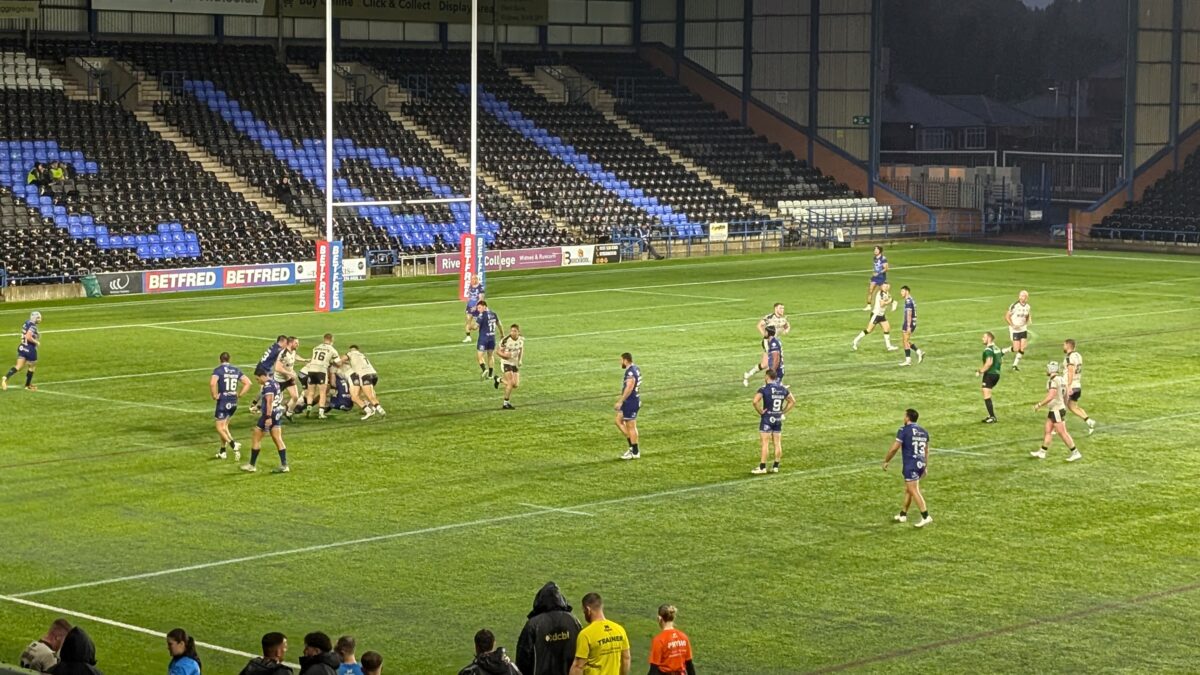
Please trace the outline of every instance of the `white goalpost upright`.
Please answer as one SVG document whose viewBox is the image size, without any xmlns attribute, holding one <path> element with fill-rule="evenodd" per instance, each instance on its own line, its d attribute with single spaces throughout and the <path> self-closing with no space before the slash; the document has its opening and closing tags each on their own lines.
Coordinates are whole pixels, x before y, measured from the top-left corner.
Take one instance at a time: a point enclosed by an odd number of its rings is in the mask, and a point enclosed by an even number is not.
<svg viewBox="0 0 1200 675">
<path fill-rule="evenodd" d="M 324 60 L 325 148 L 325 243 L 335 242 L 334 224 L 335 210 L 341 208 L 380 206 L 397 206 L 409 204 L 438 204 L 469 203 L 469 231 L 473 238 L 478 234 L 478 112 L 479 101 L 478 58 L 479 0 L 471 0 L 470 91 L 470 159 L 469 195 L 462 197 L 367 201 L 337 201 L 334 194 L 335 178 L 334 142 L 335 138 L 334 105 L 334 87 L 336 66 L 333 24 L 334 18 L 333 1 L 325 0 L 325 56 Z M 328 245 L 323 248 L 318 246 L 318 268 L 322 267 L 320 257 L 324 255 L 326 270 L 333 266 L 333 247 Z"/>
</svg>

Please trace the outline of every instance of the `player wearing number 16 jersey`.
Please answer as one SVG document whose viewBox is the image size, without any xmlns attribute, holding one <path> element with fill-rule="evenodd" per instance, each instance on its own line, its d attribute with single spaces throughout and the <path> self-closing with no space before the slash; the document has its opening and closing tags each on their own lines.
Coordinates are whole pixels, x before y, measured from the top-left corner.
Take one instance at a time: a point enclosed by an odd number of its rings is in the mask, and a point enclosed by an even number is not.
<svg viewBox="0 0 1200 675">
<path fill-rule="evenodd" d="M 795 405 L 795 399 L 789 390 L 778 382 L 777 373 L 772 369 L 768 369 L 765 374 L 765 385 L 758 390 L 753 400 L 753 405 L 760 418 L 759 426 L 761 445 L 760 464 L 751 473 L 757 475 L 768 473 L 766 462 L 770 447 L 773 441 L 775 452 L 774 461 L 769 471 L 778 474 L 782 457 L 782 447 L 781 443 L 782 425 L 786 414 L 792 410 Z"/>
<path fill-rule="evenodd" d="M 323 336 L 323 342 L 313 347 L 311 358 L 302 370 L 307 379 L 305 401 L 307 406 L 318 405 L 318 416 L 321 420 L 326 418 L 327 393 L 328 389 L 326 382 L 330 369 L 338 364 L 339 354 L 333 345 L 334 341 L 334 335 L 328 333 Z"/>
<path fill-rule="evenodd" d="M 926 474 L 929 458 L 929 435 L 925 429 L 917 424 L 919 413 L 914 409 L 910 408 L 905 411 L 904 424 L 898 431 L 895 439 L 884 458 L 883 467 L 885 472 L 897 451 L 901 451 L 903 466 L 903 475 L 905 482 L 905 494 L 900 512 L 893 518 L 897 522 L 907 522 L 907 511 L 914 500 L 921 513 L 921 520 L 914 524 L 919 528 L 932 523 L 933 519 L 929 514 L 926 502 L 920 490 L 920 480 Z"/>
<path fill-rule="evenodd" d="M 236 367 L 229 364 L 231 357 L 228 352 L 224 352 L 219 356 L 220 364 L 212 373 L 210 380 L 210 391 L 212 398 L 216 401 L 215 418 L 215 426 L 222 443 L 215 458 L 226 459 L 226 446 L 233 450 L 236 460 L 240 460 L 240 443 L 234 441 L 228 427 L 229 421 L 238 408 L 238 398 L 245 395 L 251 386 L 251 380 Z"/>
</svg>

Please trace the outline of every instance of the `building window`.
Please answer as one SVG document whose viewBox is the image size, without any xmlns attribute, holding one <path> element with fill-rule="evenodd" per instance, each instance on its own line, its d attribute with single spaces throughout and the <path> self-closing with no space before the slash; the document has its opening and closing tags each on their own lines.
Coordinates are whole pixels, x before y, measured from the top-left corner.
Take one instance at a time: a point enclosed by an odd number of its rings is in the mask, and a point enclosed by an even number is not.
<svg viewBox="0 0 1200 675">
<path fill-rule="evenodd" d="M 951 138 L 945 129 L 936 128 L 934 129 L 921 129 L 918 141 L 918 149 L 923 150 L 946 150 L 951 149 Z"/>
<path fill-rule="evenodd" d="M 987 144 L 987 130 L 983 127 L 967 128 L 964 132 L 964 138 L 963 149 L 976 150 L 985 149 Z"/>
</svg>

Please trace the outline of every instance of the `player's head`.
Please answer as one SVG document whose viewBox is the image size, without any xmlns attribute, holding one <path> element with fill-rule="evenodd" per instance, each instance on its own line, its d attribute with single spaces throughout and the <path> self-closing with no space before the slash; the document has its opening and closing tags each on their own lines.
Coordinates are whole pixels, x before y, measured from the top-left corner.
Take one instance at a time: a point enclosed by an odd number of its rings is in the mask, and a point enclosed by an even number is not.
<svg viewBox="0 0 1200 675">
<path fill-rule="evenodd" d="M 1021 290 L 1018 295 L 1018 299 L 1022 304 L 1027 303 L 1029 295 L 1026 290 Z"/>
<path fill-rule="evenodd" d="M 785 314 L 785 307 L 783 303 L 775 303 L 773 310 L 775 315 L 781 317 Z"/>
<path fill-rule="evenodd" d="M 491 630 L 485 629 L 481 629 L 474 636 L 475 652 L 477 655 L 489 653 L 495 649 L 495 637 Z"/>
<path fill-rule="evenodd" d="M 304 652 L 305 656 L 313 656 L 324 653 L 331 652 L 333 648 L 332 642 L 329 636 L 322 632 L 313 632 L 305 635 L 304 642 Z"/>
<path fill-rule="evenodd" d="M 1074 351 L 1076 347 L 1076 341 L 1073 339 L 1066 339 L 1063 343 L 1063 349 L 1064 353 L 1070 353 Z"/>
<path fill-rule="evenodd" d="M 298 338 L 294 336 L 290 336 L 287 338 L 288 342 L 288 349 L 294 350 L 298 347 L 300 342 Z"/>
<path fill-rule="evenodd" d="M 666 604 L 661 604 L 658 609 L 657 617 L 660 624 L 670 623 L 674 623 L 677 613 L 677 609 L 674 605 Z"/>
<path fill-rule="evenodd" d="M 349 351 L 359 351 L 359 347 L 357 345 L 353 344 L 349 346 Z"/>
<path fill-rule="evenodd" d="M 334 340 L 334 336 L 330 333 L 326 333 L 323 337 L 324 342 L 327 344 L 333 344 Z"/>
<path fill-rule="evenodd" d="M 264 635 L 261 640 L 262 653 L 264 657 L 282 660 L 287 650 L 287 638 L 283 633 L 277 632 L 272 632 Z"/>
<path fill-rule="evenodd" d="M 775 337 L 777 330 L 776 326 L 772 325 L 768 325 L 764 328 L 768 338 Z"/>
<path fill-rule="evenodd" d="M 765 381 L 770 382 L 774 382 L 777 378 L 777 373 L 775 369 L 768 368 L 764 373 Z"/>
<path fill-rule="evenodd" d="M 1046 364 L 1046 371 L 1047 375 L 1051 376 L 1058 375 L 1060 368 L 1058 362 L 1052 361 Z"/>
<path fill-rule="evenodd" d="M 231 359 L 231 355 L 227 352 L 222 352 L 219 357 L 220 364 L 225 364 L 229 363 Z"/>
<path fill-rule="evenodd" d="M 520 336 L 520 329 L 519 325 L 514 323 L 510 327 L 510 335 L 515 338 Z"/>
<path fill-rule="evenodd" d="M 879 287 L 882 292 L 886 293 L 890 292 L 890 283 L 884 282 Z"/>
<path fill-rule="evenodd" d="M 583 597 L 581 603 L 586 620 L 589 622 L 593 621 L 595 617 L 599 617 L 603 616 L 603 601 L 600 595 L 594 592 L 590 592 Z"/>
<path fill-rule="evenodd" d="M 993 343 L 995 339 L 994 334 L 990 332 L 983 332 L 982 338 L 983 344 L 988 345 Z"/>
<path fill-rule="evenodd" d="M 36 324 L 40 323 L 42 320 L 42 314 L 37 311 L 32 311 L 30 317 L 30 321 Z"/>
<path fill-rule="evenodd" d="M 478 274 L 474 274 L 471 279 L 472 285 L 478 286 L 481 282 L 481 278 Z"/>
<path fill-rule="evenodd" d="M 875 256 L 881 256 L 883 253 L 883 248 L 884 247 L 876 245 L 873 250 Z"/>
<path fill-rule="evenodd" d="M 626 352 L 621 354 L 621 363 L 623 367 L 629 367 L 633 362 L 633 358 L 630 352 Z"/>
<path fill-rule="evenodd" d="M 282 346 L 287 346 L 288 336 L 280 334 L 277 338 L 276 342 Z"/>
<path fill-rule="evenodd" d="M 260 384 L 264 384 L 271 378 L 268 372 L 261 372 L 256 373 L 257 378 Z"/>
<path fill-rule="evenodd" d="M 483 310 L 487 310 L 488 308 L 488 304 L 486 301 L 482 300 L 477 303 L 477 307 Z"/>
<path fill-rule="evenodd" d="M 908 408 L 905 412 L 905 423 L 916 423 L 919 418 L 919 414 L 918 411 L 912 408 Z"/>
<path fill-rule="evenodd" d="M 910 289 L 906 284 L 900 288 L 900 292 L 901 296 L 907 298 L 911 293 Z"/>
</svg>

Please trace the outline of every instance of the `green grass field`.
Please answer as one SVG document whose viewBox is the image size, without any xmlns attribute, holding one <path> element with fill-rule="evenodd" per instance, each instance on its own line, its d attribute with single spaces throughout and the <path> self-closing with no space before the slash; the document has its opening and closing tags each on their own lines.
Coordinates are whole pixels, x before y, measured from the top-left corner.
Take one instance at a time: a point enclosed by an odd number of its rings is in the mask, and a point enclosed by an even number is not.
<svg viewBox="0 0 1200 675">
<path fill-rule="evenodd" d="M 659 603 L 675 603 L 703 673 L 784 673 L 844 669 L 878 672 L 1195 672 L 1200 580 L 1195 336 L 1200 258 L 1143 254 L 1062 255 L 1060 251 L 914 244 L 888 248 L 893 286 L 910 285 L 919 304 L 923 365 L 902 369 L 876 333 L 853 353 L 848 344 L 863 324 L 870 249 L 639 264 L 562 273 L 492 274 L 488 298 L 504 323 L 521 322 L 529 345 L 515 412 L 501 412 L 499 393 L 479 380 L 472 346 L 460 344 L 462 313 L 451 280 L 369 281 L 348 287 L 345 313 L 311 314 L 311 288 L 45 304 L 38 393 L 11 389 L 0 396 L 0 661 L 11 661 L 64 608 L 92 633 L 108 675 L 159 674 L 168 660 L 159 634 L 180 625 L 206 643 L 252 653 L 266 630 L 285 631 L 298 660 L 303 633 L 355 634 L 361 648 L 381 651 L 388 673 L 452 673 L 470 660 L 473 632 L 486 625 L 511 651 L 538 586 L 552 578 L 572 602 L 595 589 L 631 635 L 635 672 L 643 672 Z M 223 349 L 250 365 L 280 331 L 301 336 L 303 356 L 326 330 L 363 347 L 379 368 L 386 419 L 299 419 L 284 429 L 293 471 L 290 475 L 241 474 L 232 460 L 216 461 L 207 376 Z M 785 302 L 794 328 L 783 344 L 797 411 L 786 422 L 784 469 L 778 476 L 749 476 L 757 461 L 757 421 L 740 374 L 760 356 L 755 323 L 775 301 Z M 1046 461 L 1033 460 L 1046 414 L 1031 411 L 1044 392 L 1043 366 L 1072 336 L 1086 360 L 1084 406 L 1101 425 L 1090 438 L 1079 418 L 1069 421 L 1085 459 L 1069 465 L 1057 439 Z M 909 405 L 932 436 L 931 470 L 923 485 L 936 523 L 922 531 L 891 522 L 903 490 L 897 464 L 886 474 L 879 463 Z M 983 330 L 1007 339 L 1002 315 L 1022 287 L 1031 291 L 1034 335 L 1021 373 L 1006 368 L 996 394 L 999 424 L 985 427 L 977 377 Z M 632 352 L 644 372 L 641 461 L 618 461 L 626 446 L 612 422 L 623 350 Z M 6 362 L 29 306 L 0 306 Z M 246 657 L 202 648 L 207 673 L 237 673 Z M 239 440 L 248 440 L 252 419 L 244 407 L 232 423 Z M 261 466 L 277 463 L 268 443 Z"/>
</svg>

